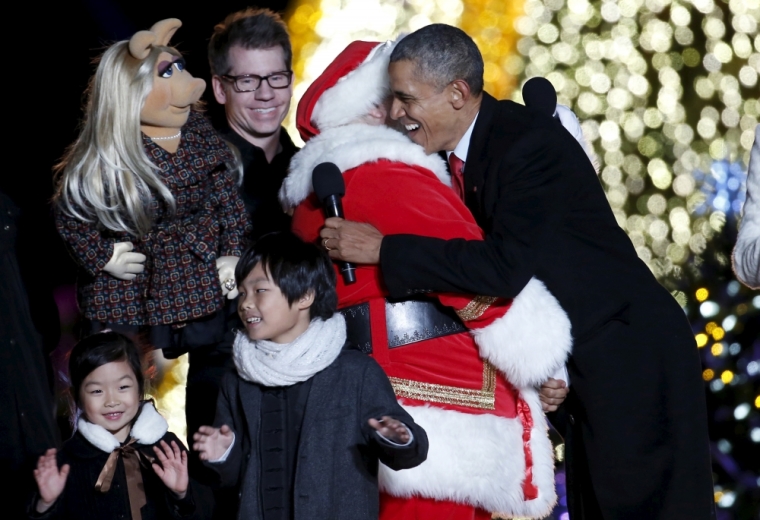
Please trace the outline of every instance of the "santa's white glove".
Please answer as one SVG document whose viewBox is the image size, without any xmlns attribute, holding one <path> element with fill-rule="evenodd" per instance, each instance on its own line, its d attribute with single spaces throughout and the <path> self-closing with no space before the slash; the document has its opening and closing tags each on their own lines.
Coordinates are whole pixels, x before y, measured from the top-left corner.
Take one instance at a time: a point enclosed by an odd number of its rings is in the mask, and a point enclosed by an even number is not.
<svg viewBox="0 0 760 520">
<path fill-rule="evenodd" d="M 138 273 L 142 273 L 145 267 L 143 265 L 146 260 L 146 256 L 140 253 L 132 252 L 134 248 L 132 242 L 118 242 L 114 244 L 114 251 L 112 256 L 108 263 L 102 269 L 116 278 L 129 281 L 134 279 Z"/>
<path fill-rule="evenodd" d="M 235 256 L 222 256 L 216 259 L 216 265 L 223 294 L 229 299 L 233 299 L 237 297 L 239 293 L 235 281 L 235 268 L 239 258 Z"/>
<path fill-rule="evenodd" d="M 555 113 L 563 126 L 581 145 L 596 171 L 599 175 L 599 165 L 593 150 L 593 146 L 588 142 L 584 136 L 578 117 L 569 107 L 557 103 Z"/>
</svg>

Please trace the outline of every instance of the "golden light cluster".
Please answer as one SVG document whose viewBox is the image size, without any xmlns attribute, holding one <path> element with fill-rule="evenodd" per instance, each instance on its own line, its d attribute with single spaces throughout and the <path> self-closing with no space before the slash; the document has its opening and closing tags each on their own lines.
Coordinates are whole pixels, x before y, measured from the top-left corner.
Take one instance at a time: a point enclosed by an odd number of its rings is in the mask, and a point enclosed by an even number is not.
<svg viewBox="0 0 760 520">
<path fill-rule="evenodd" d="M 619 225 L 627 231 L 639 255 L 659 278 L 681 275 L 681 268 L 692 255 L 701 255 L 713 235 L 721 230 L 727 219 L 723 211 L 697 211 L 704 203 L 707 195 L 695 179 L 695 170 L 709 174 L 716 161 L 747 162 L 760 112 L 758 77 L 760 73 L 759 0 L 697 1 L 646 0 L 596 1 L 580 0 L 526 0 L 523 15 L 515 19 L 515 28 L 522 36 L 516 45 L 521 60 L 511 59 L 515 71 L 522 69 L 521 77 L 545 76 L 557 88 L 559 102 L 572 107 L 580 118 L 586 138 L 594 145 L 601 167 L 601 177 Z M 518 89 L 511 96 L 520 101 Z"/>
<path fill-rule="evenodd" d="M 160 377 L 155 378 L 157 383 L 155 388 L 149 388 L 148 398 L 154 399 L 156 408 L 167 420 L 170 431 L 176 434 L 184 443 L 187 433 L 187 427 L 185 415 L 185 409 L 186 397 L 185 390 L 189 365 L 189 355 L 183 355 L 176 359 L 169 360 L 163 357 L 162 350 L 156 349 L 153 353 L 151 364 L 156 367 Z"/>
</svg>

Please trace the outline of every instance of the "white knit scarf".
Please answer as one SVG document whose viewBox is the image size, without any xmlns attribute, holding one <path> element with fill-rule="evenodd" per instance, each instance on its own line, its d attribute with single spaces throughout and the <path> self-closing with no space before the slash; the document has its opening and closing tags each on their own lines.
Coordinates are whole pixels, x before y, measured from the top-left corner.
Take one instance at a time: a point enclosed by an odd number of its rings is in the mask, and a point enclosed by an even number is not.
<svg viewBox="0 0 760 520">
<path fill-rule="evenodd" d="M 330 365 L 338 356 L 346 341 L 346 326 L 344 317 L 339 312 L 327 320 L 317 319 L 312 320 L 307 330 L 291 343 L 281 344 L 266 340 L 250 340 L 244 332 L 238 332 L 233 347 L 234 361 L 239 375 L 242 379 L 269 387 L 288 386 L 307 380 Z"/>
</svg>

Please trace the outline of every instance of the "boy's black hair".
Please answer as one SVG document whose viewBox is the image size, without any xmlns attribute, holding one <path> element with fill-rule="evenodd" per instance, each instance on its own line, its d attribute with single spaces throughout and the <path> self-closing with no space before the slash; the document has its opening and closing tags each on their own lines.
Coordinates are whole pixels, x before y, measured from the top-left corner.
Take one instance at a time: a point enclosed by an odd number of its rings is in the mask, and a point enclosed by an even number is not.
<svg viewBox="0 0 760 520">
<path fill-rule="evenodd" d="M 128 337 L 112 331 L 106 331 L 93 334 L 80 341 L 71 351 L 69 361 L 69 376 L 71 383 L 71 392 L 75 403 L 80 407 L 80 389 L 85 378 L 97 368 L 110 362 L 127 361 L 134 373 L 138 386 L 138 394 L 141 400 L 144 396 L 144 380 L 140 352 L 137 346 Z"/>
<path fill-rule="evenodd" d="M 336 311 L 338 299 L 336 289 L 336 274 L 328 254 L 314 244 L 306 243 L 290 232 L 275 232 L 263 236 L 245 251 L 237 264 L 235 273 L 237 285 L 241 286 L 244 280 L 257 264 L 261 263 L 265 271 L 287 299 L 290 305 L 310 291 L 314 291 L 314 301 L 310 308 L 310 318 L 330 319 Z"/>
</svg>

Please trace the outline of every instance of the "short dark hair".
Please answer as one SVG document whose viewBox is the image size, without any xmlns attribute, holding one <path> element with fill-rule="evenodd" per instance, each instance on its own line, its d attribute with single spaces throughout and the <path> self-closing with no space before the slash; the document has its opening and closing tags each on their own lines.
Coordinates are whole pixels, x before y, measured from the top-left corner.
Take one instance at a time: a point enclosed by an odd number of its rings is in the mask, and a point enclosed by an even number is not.
<svg viewBox="0 0 760 520">
<path fill-rule="evenodd" d="M 247 49 L 267 49 L 282 46 L 286 66 L 289 71 L 292 66 L 292 49 L 286 25 L 278 14 L 268 9 L 248 8 L 228 15 L 221 23 L 216 25 L 208 46 L 208 56 L 210 69 L 213 75 L 221 76 L 230 73 L 229 57 L 230 48 L 237 45 Z"/>
<path fill-rule="evenodd" d="M 334 267 L 327 253 L 314 244 L 306 243 L 290 232 L 275 232 L 263 236 L 245 251 L 236 265 L 235 277 L 239 287 L 257 264 L 261 263 L 265 271 L 287 299 L 290 306 L 310 291 L 314 291 L 314 301 L 310 308 L 310 318 L 330 319 L 336 311 L 338 300 L 336 289 L 336 276 Z"/>
<path fill-rule="evenodd" d="M 138 386 L 138 395 L 143 399 L 145 386 L 140 351 L 133 341 L 121 334 L 109 330 L 93 334 L 83 339 L 72 349 L 69 359 L 69 376 L 71 383 L 71 393 L 75 403 L 79 406 L 81 401 L 80 392 L 83 381 L 89 374 L 101 366 L 111 362 L 127 361 L 134 373 Z"/>
<path fill-rule="evenodd" d="M 467 82 L 472 93 L 477 96 L 483 91 L 483 77 L 484 65 L 482 56 L 474 41 L 462 30 L 446 24 L 431 24 L 420 29 L 401 39 L 391 53 L 390 63 L 406 60 L 414 62 L 417 67 L 417 72 L 420 77 L 434 85 L 440 90 L 453 81 L 460 79 Z"/>
</svg>

